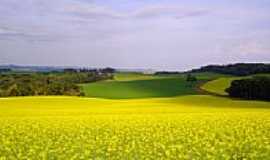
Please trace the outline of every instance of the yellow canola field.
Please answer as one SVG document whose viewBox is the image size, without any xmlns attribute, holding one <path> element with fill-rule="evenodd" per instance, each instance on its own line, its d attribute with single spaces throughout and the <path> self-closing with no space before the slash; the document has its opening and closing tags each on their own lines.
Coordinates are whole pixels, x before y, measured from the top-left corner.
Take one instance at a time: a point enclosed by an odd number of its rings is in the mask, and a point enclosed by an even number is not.
<svg viewBox="0 0 270 160">
<path fill-rule="evenodd" d="M 37 97 L 15 98 L 7 98 L 0 99 L 0 159 L 96 159 L 212 159 L 268 159 L 270 155 L 270 106 L 268 102 L 245 101 L 233 100 L 208 96 L 184 96 L 184 97 L 149 99 L 125 100 L 111 100 L 87 98 L 67 97 Z"/>
</svg>

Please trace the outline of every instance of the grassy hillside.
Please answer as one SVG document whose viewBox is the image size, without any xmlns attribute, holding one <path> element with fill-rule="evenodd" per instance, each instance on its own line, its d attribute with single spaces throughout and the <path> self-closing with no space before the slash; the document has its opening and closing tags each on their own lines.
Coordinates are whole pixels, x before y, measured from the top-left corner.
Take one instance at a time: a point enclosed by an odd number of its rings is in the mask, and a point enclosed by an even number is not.
<svg viewBox="0 0 270 160">
<path fill-rule="evenodd" d="M 219 77 L 216 79 L 208 82 L 201 86 L 201 90 L 202 89 L 211 93 L 212 93 L 225 96 L 226 95 L 228 95 L 229 94 L 225 92 L 226 89 L 230 87 L 231 82 L 234 80 L 245 78 L 249 78 L 253 76 L 270 76 L 270 74 L 257 74 L 255 75 L 248 76 L 242 77 Z"/>
<path fill-rule="evenodd" d="M 124 72 L 122 73 L 115 73 L 114 76 L 115 79 L 113 80 L 118 81 L 126 81 L 141 80 L 147 80 L 156 78 L 160 78 L 161 77 L 157 77 L 153 75 L 144 74 L 140 73 L 132 72 Z"/>
<path fill-rule="evenodd" d="M 225 91 L 230 85 L 233 80 L 240 79 L 238 78 L 218 78 L 218 79 L 208 82 L 202 86 L 201 85 L 201 89 L 205 90 L 206 91 L 220 95 L 228 95 Z"/>
<path fill-rule="evenodd" d="M 83 90 L 86 94 L 86 96 L 91 97 L 96 97 L 114 99 L 146 98 L 155 97 L 170 97 L 182 95 L 192 95 L 197 94 L 196 88 L 196 84 L 200 82 L 204 81 L 218 77 L 223 76 L 223 75 L 211 73 L 198 73 L 194 75 L 199 79 L 197 83 L 186 82 L 186 77 L 184 74 L 174 75 L 167 75 L 159 76 L 149 75 L 145 75 L 137 73 L 121 73 L 115 75 L 115 80 L 111 81 L 104 81 L 95 83 L 85 84 L 82 85 Z"/>
<path fill-rule="evenodd" d="M 195 94 L 195 90 L 193 89 L 193 85 L 187 83 L 184 79 L 178 78 L 156 78 L 154 79 L 144 80 L 122 81 L 106 81 L 90 84 L 83 85 L 83 89 L 86 94 L 86 96 L 93 97 L 109 98 L 113 99 L 126 98 L 135 98 L 158 97 L 167 97 L 181 95 L 191 94 Z"/>
<path fill-rule="evenodd" d="M 267 159 L 270 155 L 269 149 L 270 145 L 268 132 L 270 128 L 269 120 L 270 114 L 269 103 L 265 102 L 248 101 L 233 101 L 229 99 L 209 96 L 196 96 L 186 96 L 171 98 L 164 98 L 124 100 L 110 100 L 90 98 L 64 97 L 43 97 L 9 98 L 0 99 L 0 157 L 3 159 L 34 159 L 132 159 L 135 157 L 139 159 L 227 159 L 233 158 L 238 159 Z"/>
<path fill-rule="evenodd" d="M 192 73 L 192 75 L 196 76 L 198 79 L 203 80 L 213 80 L 219 78 L 227 77 L 228 78 L 233 76 L 226 74 L 215 73 L 211 72 L 199 72 L 197 73 Z"/>
</svg>

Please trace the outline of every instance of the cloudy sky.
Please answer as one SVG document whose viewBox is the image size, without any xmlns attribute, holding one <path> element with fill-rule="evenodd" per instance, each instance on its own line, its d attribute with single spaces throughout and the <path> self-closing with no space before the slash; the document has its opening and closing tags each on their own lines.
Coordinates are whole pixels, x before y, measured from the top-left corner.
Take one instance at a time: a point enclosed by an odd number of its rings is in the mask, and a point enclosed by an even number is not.
<svg viewBox="0 0 270 160">
<path fill-rule="evenodd" d="M 108 66 L 120 68 L 149 68 L 163 70 L 183 70 L 203 65 L 217 63 L 221 64 L 239 62 L 270 62 L 270 0 L 158 0 L 39 0 L 0 0 L 0 64 L 43 65 L 68 66 L 81 66 L 104 67 Z"/>
</svg>

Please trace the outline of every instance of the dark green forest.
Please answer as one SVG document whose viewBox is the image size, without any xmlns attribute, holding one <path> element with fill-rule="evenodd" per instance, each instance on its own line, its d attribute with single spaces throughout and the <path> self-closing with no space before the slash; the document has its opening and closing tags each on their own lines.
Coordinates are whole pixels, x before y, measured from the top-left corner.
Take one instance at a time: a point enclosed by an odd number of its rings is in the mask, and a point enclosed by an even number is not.
<svg viewBox="0 0 270 160">
<path fill-rule="evenodd" d="M 256 76 L 251 78 L 246 79 L 236 80 L 232 81 L 231 86 L 225 91 L 229 93 L 229 95 L 232 97 L 247 99 L 254 100 L 256 99 L 261 100 L 270 100 L 270 77 Z"/>
<path fill-rule="evenodd" d="M 193 72 L 212 72 L 216 73 L 233 75 L 238 76 L 244 76 L 261 73 L 270 73 L 270 64 L 258 63 L 237 63 L 239 64 L 221 65 L 210 65 L 202 67 L 198 69 L 194 69 L 190 71 Z"/>
</svg>

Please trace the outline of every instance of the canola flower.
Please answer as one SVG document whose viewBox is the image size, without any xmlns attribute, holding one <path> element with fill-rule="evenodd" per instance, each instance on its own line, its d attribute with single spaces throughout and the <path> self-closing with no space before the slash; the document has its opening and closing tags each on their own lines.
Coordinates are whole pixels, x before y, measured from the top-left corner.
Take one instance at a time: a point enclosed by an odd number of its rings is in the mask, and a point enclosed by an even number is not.
<svg viewBox="0 0 270 160">
<path fill-rule="evenodd" d="M 270 113 L 268 109 L 246 109 L 238 109 L 237 111 L 225 110 L 216 111 L 206 112 L 207 108 L 200 112 L 194 108 L 188 112 L 187 108 L 182 108 L 176 105 L 169 109 L 155 107 L 144 110 L 140 110 L 141 106 L 129 105 L 136 109 L 131 111 L 127 109 L 120 112 L 111 109 L 104 106 L 98 106 L 103 108 L 102 112 L 96 108 L 88 108 L 84 111 L 80 106 L 75 106 L 69 111 L 63 107 L 62 110 L 52 105 L 46 109 L 42 106 L 43 110 L 26 107 L 22 108 L 18 105 L 0 102 L 11 108 L 9 112 L 0 105 L 0 109 L 4 114 L 0 114 L 0 160 L 27 159 L 39 160 L 40 159 L 58 159 L 62 160 L 71 159 L 77 160 L 92 159 L 107 159 L 111 160 L 122 159 L 147 159 L 151 160 L 184 159 L 190 160 L 213 159 L 248 159 L 267 160 L 270 156 Z M 22 104 L 30 106 L 32 102 Z M 147 106 L 147 101 L 142 102 Z"/>
<path fill-rule="evenodd" d="M 145 115 L 96 115 L 77 117 L 22 117 L 0 118 L 0 159 L 103 159 L 268 159 L 270 156 L 270 129 L 269 114 L 256 114 L 252 113 L 230 114 L 197 114 L 192 114 Z"/>
</svg>

